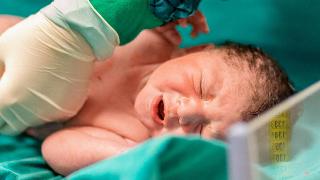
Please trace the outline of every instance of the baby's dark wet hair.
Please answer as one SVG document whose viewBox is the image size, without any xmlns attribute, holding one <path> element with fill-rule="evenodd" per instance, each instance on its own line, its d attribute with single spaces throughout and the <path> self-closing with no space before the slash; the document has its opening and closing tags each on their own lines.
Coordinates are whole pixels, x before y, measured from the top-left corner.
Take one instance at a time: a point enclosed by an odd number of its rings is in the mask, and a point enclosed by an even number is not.
<svg viewBox="0 0 320 180">
<path fill-rule="evenodd" d="M 250 104 L 247 109 L 242 112 L 242 118 L 245 120 L 249 120 L 267 110 L 287 98 L 295 92 L 293 87 L 289 80 L 287 75 L 273 59 L 269 56 L 264 53 L 261 49 L 254 47 L 250 45 L 245 45 L 231 42 L 227 42 L 219 47 L 218 49 L 225 53 L 225 61 L 227 65 L 234 67 L 242 71 L 249 71 L 252 76 L 248 81 L 251 91 L 251 100 Z"/>
</svg>

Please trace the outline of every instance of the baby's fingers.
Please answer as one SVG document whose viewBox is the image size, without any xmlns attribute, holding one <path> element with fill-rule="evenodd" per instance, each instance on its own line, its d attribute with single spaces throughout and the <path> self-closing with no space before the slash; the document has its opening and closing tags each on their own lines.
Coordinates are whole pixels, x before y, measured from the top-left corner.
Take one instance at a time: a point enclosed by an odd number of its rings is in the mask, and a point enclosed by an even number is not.
<svg viewBox="0 0 320 180">
<path fill-rule="evenodd" d="M 199 11 L 197 11 L 194 15 L 189 18 L 188 19 L 188 23 L 192 25 L 193 29 L 191 33 L 191 36 L 194 37 L 198 35 L 200 33 L 208 33 L 209 31 L 209 27 L 207 23 L 207 21 L 204 15 Z"/>
</svg>

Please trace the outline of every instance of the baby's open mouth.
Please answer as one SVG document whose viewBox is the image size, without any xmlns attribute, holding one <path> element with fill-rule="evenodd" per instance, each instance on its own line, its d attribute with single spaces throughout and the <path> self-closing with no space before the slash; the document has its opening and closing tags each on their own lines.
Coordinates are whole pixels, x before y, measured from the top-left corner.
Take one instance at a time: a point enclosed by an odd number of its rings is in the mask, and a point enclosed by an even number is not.
<svg viewBox="0 0 320 180">
<path fill-rule="evenodd" d="M 164 111 L 164 104 L 163 100 L 161 100 L 158 105 L 158 110 L 157 114 L 161 121 L 162 120 L 163 121 L 165 116 Z"/>
</svg>

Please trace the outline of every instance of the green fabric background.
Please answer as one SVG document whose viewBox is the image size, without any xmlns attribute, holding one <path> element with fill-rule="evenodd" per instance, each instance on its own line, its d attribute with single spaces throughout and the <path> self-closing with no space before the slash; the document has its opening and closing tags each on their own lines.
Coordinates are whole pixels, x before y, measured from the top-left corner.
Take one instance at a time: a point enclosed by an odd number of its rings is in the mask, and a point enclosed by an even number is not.
<svg viewBox="0 0 320 180">
<path fill-rule="evenodd" d="M 180 28 L 185 38 L 182 46 L 188 46 L 203 43 L 222 43 L 227 40 L 252 44 L 261 48 L 277 60 L 282 67 L 286 70 L 297 89 L 301 90 L 315 82 L 320 80 L 320 62 L 319 58 L 320 30 L 320 18 L 319 13 L 320 1 L 316 0 L 203 0 L 200 7 L 207 17 L 212 32 L 208 35 L 202 35 L 196 39 L 188 38 L 187 34 L 190 32 L 190 28 L 184 29 Z M 226 155 L 226 148 L 224 144 L 218 141 L 210 142 L 195 138 L 187 138 L 166 137 L 149 141 L 124 155 L 100 162 L 77 172 L 70 177 L 77 179 L 94 179 L 98 178 L 109 179 L 174 179 L 178 178 L 187 179 L 192 179 L 196 177 L 202 179 L 226 179 L 227 172 Z M 63 179 L 52 172 L 44 162 L 39 151 L 40 143 L 30 138 L 24 136 L 14 137 L 0 136 L 0 179 Z M 13 14 L 21 16 L 27 16 L 51 1 L 45 0 L 0 0 L 0 14 Z"/>
</svg>

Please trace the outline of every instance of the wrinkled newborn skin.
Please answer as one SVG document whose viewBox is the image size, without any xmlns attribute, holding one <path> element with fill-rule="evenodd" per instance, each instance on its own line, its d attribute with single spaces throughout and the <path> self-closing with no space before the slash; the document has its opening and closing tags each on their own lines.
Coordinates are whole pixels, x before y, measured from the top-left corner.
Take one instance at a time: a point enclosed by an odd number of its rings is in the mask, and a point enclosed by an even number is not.
<svg viewBox="0 0 320 180">
<path fill-rule="evenodd" d="M 76 170 L 98 161 L 118 154 L 149 138 L 166 134 L 184 135 L 189 134 L 198 134 L 206 138 L 214 138 L 224 134 L 226 128 L 236 119 L 240 119 L 241 109 L 245 108 L 249 100 L 246 94 L 246 87 L 243 82 L 247 75 L 227 66 L 223 61 L 222 54 L 217 51 L 204 51 L 205 48 L 213 48 L 212 44 L 186 49 L 179 49 L 177 45 L 181 42 L 180 36 L 174 29 L 174 25 L 167 25 L 161 29 L 144 31 L 131 43 L 116 50 L 112 58 L 103 62 L 96 63 L 86 103 L 78 115 L 66 123 L 66 127 L 54 133 L 46 138 L 42 146 L 42 152 L 45 159 L 54 170 L 61 174 L 66 175 Z"/>
</svg>

